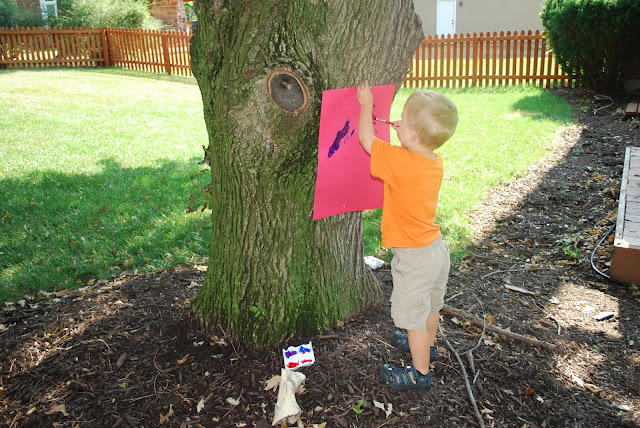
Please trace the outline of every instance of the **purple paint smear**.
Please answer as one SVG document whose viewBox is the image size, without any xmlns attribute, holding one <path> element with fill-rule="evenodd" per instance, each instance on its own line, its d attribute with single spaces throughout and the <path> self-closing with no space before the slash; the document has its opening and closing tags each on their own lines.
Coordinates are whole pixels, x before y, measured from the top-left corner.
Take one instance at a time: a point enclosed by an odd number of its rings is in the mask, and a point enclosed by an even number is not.
<svg viewBox="0 0 640 428">
<path fill-rule="evenodd" d="M 285 351 L 285 354 L 286 358 L 289 358 L 298 353 L 297 351 Z"/>
<path fill-rule="evenodd" d="M 332 145 L 330 147 L 328 153 L 329 158 L 338 150 L 342 141 L 346 137 L 349 132 L 350 127 L 349 125 L 350 121 L 347 120 L 343 128 L 337 133 Z M 349 137 L 353 135 L 355 129 L 354 129 Z"/>
<path fill-rule="evenodd" d="M 360 107 L 357 98 L 357 87 L 323 90 L 318 141 L 318 168 L 314 198 L 313 218 L 316 220 L 338 214 L 382 207 L 383 198 L 383 182 L 370 176 L 370 156 L 357 141 L 357 133 L 359 122 Z M 395 85 L 372 86 L 376 107 L 373 114 L 379 117 L 388 118 L 395 91 Z M 374 125 L 375 135 L 385 141 L 389 141 L 390 125 L 376 122 Z"/>
</svg>

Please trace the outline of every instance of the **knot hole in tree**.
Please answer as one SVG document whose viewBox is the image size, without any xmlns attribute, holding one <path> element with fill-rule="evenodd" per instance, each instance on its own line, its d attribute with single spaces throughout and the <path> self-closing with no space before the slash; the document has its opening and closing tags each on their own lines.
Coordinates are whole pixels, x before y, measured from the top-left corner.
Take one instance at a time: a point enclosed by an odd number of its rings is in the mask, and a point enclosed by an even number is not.
<svg viewBox="0 0 640 428">
<path fill-rule="evenodd" d="M 293 73 L 285 70 L 276 70 L 271 71 L 267 83 L 269 95 L 280 108 L 296 117 L 298 113 L 307 107 L 308 103 L 308 97 L 306 88 L 300 78 Z"/>
</svg>

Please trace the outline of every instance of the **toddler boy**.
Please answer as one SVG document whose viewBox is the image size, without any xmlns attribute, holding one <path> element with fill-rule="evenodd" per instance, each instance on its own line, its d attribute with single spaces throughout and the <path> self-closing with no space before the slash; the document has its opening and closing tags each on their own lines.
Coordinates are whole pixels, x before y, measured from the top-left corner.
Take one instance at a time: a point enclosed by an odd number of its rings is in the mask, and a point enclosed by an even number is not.
<svg viewBox="0 0 640 428">
<path fill-rule="evenodd" d="M 417 91 L 410 96 L 403 107 L 402 120 L 391 124 L 397 132 L 402 147 L 394 146 L 375 137 L 373 123 L 373 95 L 366 79 L 357 87 L 357 98 L 361 107 L 359 122 L 359 140 L 362 146 L 371 156 L 370 174 L 384 181 L 384 197 L 381 229 L 383 246 L 393 248 L 394 256 L 391 265 L 393 284 L 391 299 L 391 313 L 395 326 L 407 330 L 406 334 L 397 331 L 391 340 L 395 346 L 411 353 L 412 365 L 395 366 L 384 364 L 380 371 L 383 381 L 395 390 L 408 390 L 427 391 L 433 382 L 429 364 L 435 355 L 435 341 L 439 320 L 439 311 L 443 308 L 450 263 L 449 252 L 435 219 L 439 192 L 443 177 L 443 165 L 441 157 L 433 152 L 452 136 L 456 129 L 458 118 L 456 106 L 445 96 L 431 91 Z"/>
</svg>

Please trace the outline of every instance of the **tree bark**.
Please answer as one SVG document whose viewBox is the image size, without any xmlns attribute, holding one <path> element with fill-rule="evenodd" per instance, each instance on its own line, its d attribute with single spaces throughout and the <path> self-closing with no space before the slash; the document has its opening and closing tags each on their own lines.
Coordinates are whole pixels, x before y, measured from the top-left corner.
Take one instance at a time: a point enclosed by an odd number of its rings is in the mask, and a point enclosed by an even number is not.
<svg viewBox="0 0 640 428">
<path fill-rule="evenodd" d="M 212 177 L 211 191 L 212 229 L 208 272 L 201 290 L 192 303 L 194 311 L 204 320 L 220 324 L 247 344 L 260 347 L 276 344 L 296 333 L 316 333 L 380 300 L 381 293 L 375 278 L 363 262 L 362 213 L 349 213 L 316 221 L 312 220 L 317 158 L 320 105 L 323 90 L 356 86 L 363 79 L 368 79 L 372 85 L 401 84 L 417 47 L 423 36 L 420 23 L 410 0 L 369 1 L 293 0 L 272 1 L 262 0 L 198 0 L 198 27 L 191 46 L 192 68 L 201 90 L 209 139 L 208 154 Z M 275 69 L 293 77 L 282 82 L 283 94 L 270 94 L 267 87 L 268 78 Z M 297 109 L 282 104 L 297 103 L 296 81 L 300 83 L 306 95 L 307 106 Z"/>
</svg>

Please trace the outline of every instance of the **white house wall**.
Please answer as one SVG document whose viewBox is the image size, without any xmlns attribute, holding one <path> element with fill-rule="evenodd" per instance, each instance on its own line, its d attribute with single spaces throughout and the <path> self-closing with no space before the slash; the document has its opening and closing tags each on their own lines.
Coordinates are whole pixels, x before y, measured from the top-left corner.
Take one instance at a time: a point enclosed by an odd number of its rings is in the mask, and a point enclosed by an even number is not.
<svg viewBox="0 0 640 428">
<path fill-rule="evenodd" d="M 456 33 L 474 33 L 500 31 L 543 30 L 539 15 L 545 2 L 544 0 L 456 0 Z M 415 11 L 421 16 L 423 31 L 427 34 L 436 34 L 437 20 L 437 0 L 414 0 Z"/>
</svg>

